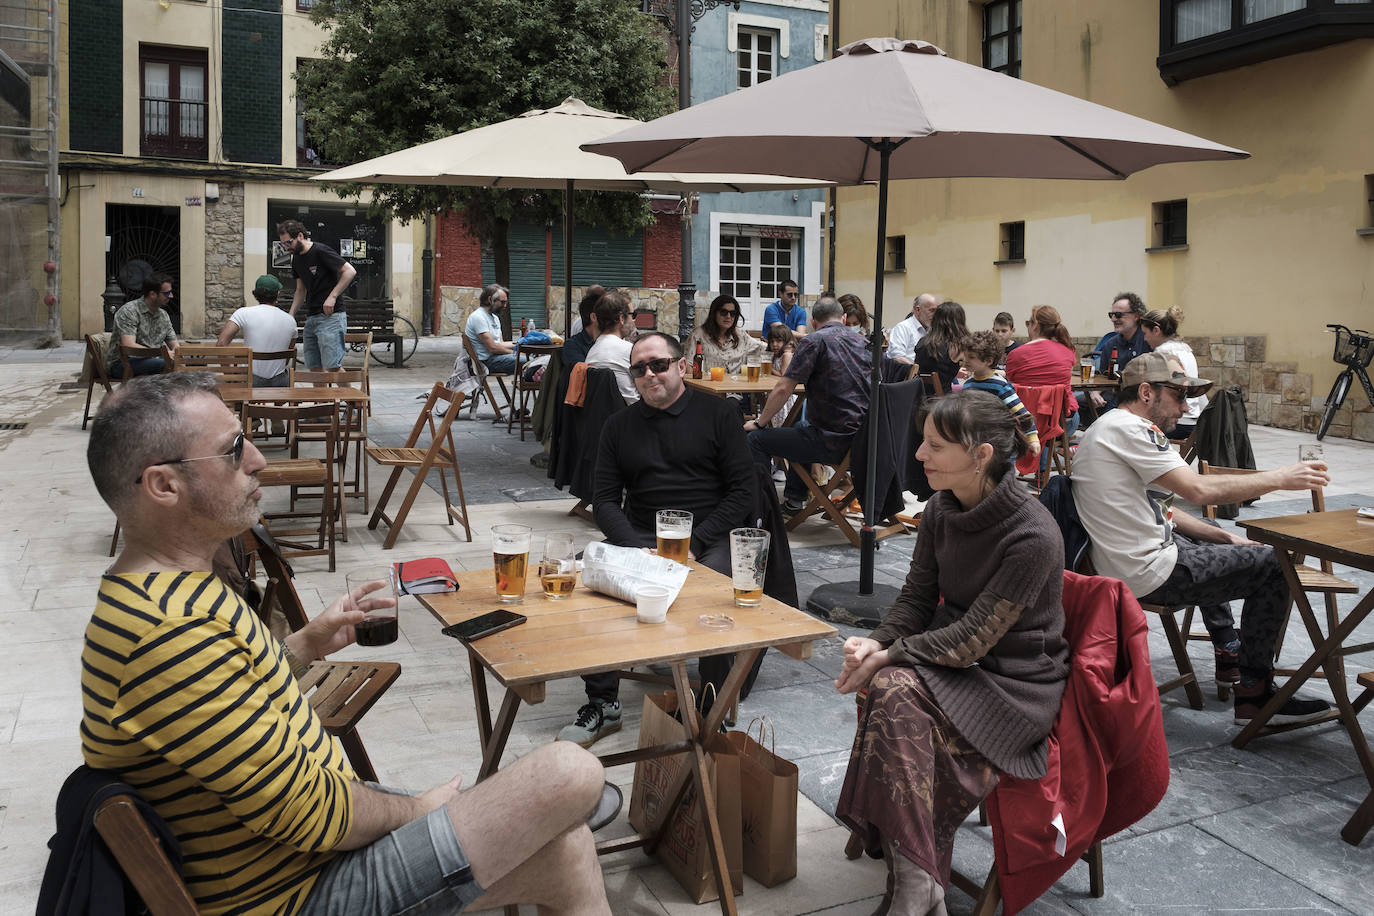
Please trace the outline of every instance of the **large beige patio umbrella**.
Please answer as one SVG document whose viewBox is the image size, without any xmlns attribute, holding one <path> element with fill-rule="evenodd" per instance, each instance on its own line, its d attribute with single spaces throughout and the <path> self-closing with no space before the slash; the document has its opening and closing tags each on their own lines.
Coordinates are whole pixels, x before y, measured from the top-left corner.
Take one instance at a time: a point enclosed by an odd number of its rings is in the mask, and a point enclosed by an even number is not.
<svg viewBox="0 0 1374 916">
<path fill-rule="evenodd" d="M 614 156 L 632 172 L 652 168 L 694 173 L 728 165 L 733 171 L 781 173 L 851 185 L 879 181 L 874 313 L 881 314 L 888 183 L 889 179 L 977 177 L 1081 179 L 1121 179 L 1138 170 L 1169 162 L 1243 159 L 1248 153 L 1030 83 L 948 58 L 942 50 L 927 42 L 878 37 L 848 44 L 830 61 L 706 102 L 586 145 L 588 149 Z M 870 423 L 859 594 L 872 597 L 877 426 Z M 871 409 L 876 410 L 881 393 L 879 347 L 873 350 Z"/>
<path fill-rule="evenodd" d="M 403 184 L 565 190 L 565 333 L 571 327 L 572 243 L 573 222 L 571 196 L 575 188 L 584 190 L 696 192 L 790 189 L 824 186 L 830 182 L 765 174 L 749 174 L 644 172 L 631 176 L 615 159 L 581 150 L 581 145 L 644 123 L 620 114 L 593 108 L 571 96 L 556 108 L 529 111 L 519 116 L 314 176 L 311 180 L 330 183 Z"/>
</svg>

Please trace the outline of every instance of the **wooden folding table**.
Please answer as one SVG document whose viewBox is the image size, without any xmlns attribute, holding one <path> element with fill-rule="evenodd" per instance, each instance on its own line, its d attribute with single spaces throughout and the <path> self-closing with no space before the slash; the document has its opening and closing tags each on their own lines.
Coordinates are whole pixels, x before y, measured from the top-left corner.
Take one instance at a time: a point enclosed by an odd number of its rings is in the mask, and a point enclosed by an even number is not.
<svg viewBox="0 0 1374 916">
<path fill-rule="evenodd" d="M 689 753 L 689 763 L 667 795 L 676 799 L 655 821 L 646 836 L 636 835 L 597 844 L 601 854 L 641 846 L 652 853 L 685 796 L 689 777 L 703 799 L 713 865 L 722 913 L 736 914 L 734 897 L 708 778 L 703 736 L 717 732 L 760 651 L 772 646 L 800 661 L 810 657 L 813 641 L 836 635 L 836 629 L 802 612 L 765 596 L 759 608 L 735 607 L 731 579 L 690 561 L 691 574 L 663 624 L 639 624 L 632 604 L 592 592 L 580 584 L 566 600 L 544 599 L 537 575 L 528 575 L 524 604 L 510 607 L 529 618 L 526 623 L 467 644 L 483 759 L 478 780 L 488 777 L 498 768 L 521 701 L 533 705 L 544 701 L 547 681 L 658 663 L 670 664 L 680 709 L 693 708 L 686 666 L 688 659 L 733 652 L 737 659 L 700 732 L 694 716 L 683 716 L 683 741 L 601 756 L 603 766 L 615 766 L 666 755 Z M 444 626 L 499 608 L 493 570 L 460 573 L 458 592 L 416 596 Z M 498 715 L 492 722 L 486 679 L 488 671 L 506 690 Z M 714 630 L 700 625 L 699 616 L 727 614 L 735 623 L 731 630 Z"/>
<path fill-rule="evenodd" d="M 1336 702 L 1336 709 L 1317 721 L 1339 720 L 1346 729 L 1371 791 L 1340 832 L 1343 838 L 1352 845 L 1358 845 L 1374 823 L 1374 757 L 1348 693 L 1343 658 L 1351 653 L 1374 651 L 1374 643 L 1347 646 L 1345 642 L 1374 609 L 1374 589 L 1362 597 L 1355 607 L 1325 633 L 1295 572 L 1299 557 L 1314 557 L 1374 573 L 1374 520 L 1360 518 L 1354 509 L 1239 521 L 1250 539 L 1273 547 L 1315 650 L 1232 742 L 1238 749 L 1259 734 L 1288 730 L 1302 725 L 1267 726 L 1269 718 L 1320 668 Z"/>
</svg>

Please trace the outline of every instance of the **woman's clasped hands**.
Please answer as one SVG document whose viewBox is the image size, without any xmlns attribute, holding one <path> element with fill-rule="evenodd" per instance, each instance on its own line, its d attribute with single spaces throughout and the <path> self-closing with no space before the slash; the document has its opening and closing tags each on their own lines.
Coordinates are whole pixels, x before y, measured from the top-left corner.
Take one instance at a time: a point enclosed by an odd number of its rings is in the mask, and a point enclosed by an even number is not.
<svg viewBox="0 0 1374 916">
<path fill-rule="evenodd" d="M 844 658 L 841 671 L 834 683 L 838 691 L 843 694 L 852 693 L 866 686 L 877 671 L 890 664 L 888 652 L 879 642 L 870 638 L 855 636 L 846 640 L 843 647 Z"/>
</svg>

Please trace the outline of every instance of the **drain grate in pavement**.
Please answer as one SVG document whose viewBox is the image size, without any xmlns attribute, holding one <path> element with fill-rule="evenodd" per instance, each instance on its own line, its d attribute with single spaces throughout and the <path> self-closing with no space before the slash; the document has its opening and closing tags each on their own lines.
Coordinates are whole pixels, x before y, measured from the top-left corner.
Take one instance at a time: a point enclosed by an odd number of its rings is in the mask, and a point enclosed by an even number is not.
<svg viewBox="0 0 1374 916">
<path fill-rule="evenodd" d="M 0 430 L 20 430 L 26 428 L 28 422 L 0 422 Z"/>
</svg>

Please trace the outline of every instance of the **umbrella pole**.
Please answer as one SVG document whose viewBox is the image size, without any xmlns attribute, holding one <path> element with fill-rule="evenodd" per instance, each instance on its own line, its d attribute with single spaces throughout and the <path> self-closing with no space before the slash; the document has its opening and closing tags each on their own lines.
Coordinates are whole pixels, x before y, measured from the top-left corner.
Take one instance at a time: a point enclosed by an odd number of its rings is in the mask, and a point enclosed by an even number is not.
<svg viewBox="0 0 1374 916">
<path fill-rule="evenodd" d="M 564 250 L 565 272 L 565 339 L 571 336 L 571 331 L 573 256 L 572 250 L 574 226 L 573 204 L 574 200 L 574 181 L 570 179 L 565 182 Z"/>
<path fill-rule="evenodd" d="M 859 595 L 870 596 L 874 594 L 874 574 L 876 539 L 874 528 L 876 508 L 876 482 L 878 439 L 878 426 L 882 393 L 881 378 L 881 326 L 875 323 L 872 339 L 870 344 L 872 353 L 871 383 L 864 497 L 864 521 L 861 529 Z M 875 281 L 873 313 L 876 317 L 882 313 L 884 286 L 884 250 L 886 226 L 890 157 L 892 151 L 900 144 L 897 140 L 865 141 L 880 154 Z"/>
</svg>

